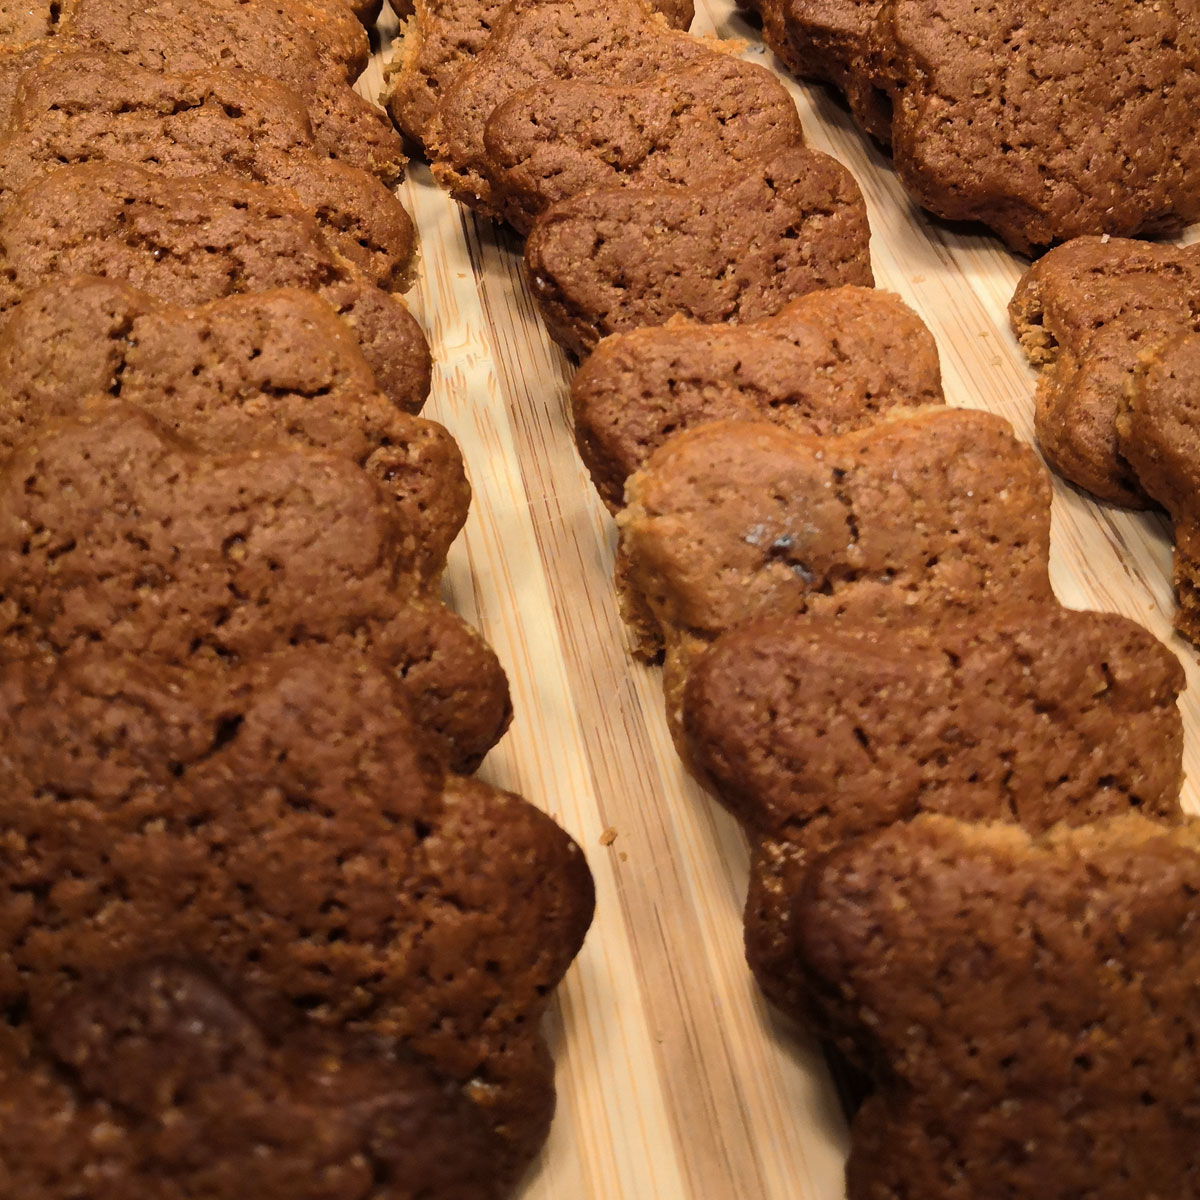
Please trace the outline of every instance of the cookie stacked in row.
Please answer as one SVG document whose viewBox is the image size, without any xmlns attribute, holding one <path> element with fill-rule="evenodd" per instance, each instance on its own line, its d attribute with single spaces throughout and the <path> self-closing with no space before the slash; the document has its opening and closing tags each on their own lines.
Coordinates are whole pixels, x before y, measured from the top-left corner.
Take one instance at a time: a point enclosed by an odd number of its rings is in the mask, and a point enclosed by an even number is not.
<svg viewBox="0 0 1200 1200">
<path fill-rule="evenodd" d="M 1024 275 L 1009 306 L 1013 329 L 1031 361 L 1043 368 L 1037 389 L 1035 426 L 1040 444 L 1051 465 L 1065 478 L 1106 502 L 1140 508 L 1155 502 L 1166 508 L 1175 525 L 1175 588 L 1178 596 L 1177 629 L 1192 642 L 1200 645 L 1200 548 L 1196 546 L 1197 472 L 1200 467 L 1200 426 L 1194 398 L 1200 386 L 1200 250 L 1116 239 L 1079 238 L 1052 251 Z"/>
<path fill-rule="evenodd" d="M 753 850 L 745 929 L 748 960 L 766 994 L 787 1014 L 838 1045 L 878 1086 L 855 1119 L 848 1181 L 851 1200 L 1075 1193 L 1120 1198 L 1187 1194 L 1197 1178 L 1196 1032 L 1194 886 L 1200 875 L 1200 830 L 1180 816 L 1183 674 L 1173 656 L 1142 628 L 1120 616 L 1061 609 L 1049 585 L 1050 484 L 1037 455 L 992 414 L 941 407 L 937 362 L 928 333 L 894 301 L 892 335 L 880 336 L 883 296 L 831 292 L 810 296 L 807 328 L 778 318 L 707 339 L 690 327 L 643 331 L 604 342 L 575 379 L 574 398 L 592 471 L 621 528 L 617 578 L 625 614 L 643 655 L 663 654 L 668 720 L 685 763 L 745 826 Z M 846 303 L 868 297 L 873 320 L 856 324 Z M 821 345 L 815 312 L 839 305 Z"/>
<path fill-rule="evenodd" d="M 720 44 L 675 30 L 642 0 L 624 0 L 598 7 L 579 0 L 516 0 L 489 21 L 490 36 L 472 54 L 443 57 L 435 79 L 422 64 L 459 29 L 461 7 L 418 6 L 391 74 L 390 108 L 402 127 L 419 137 L 430 157 L 435 178 L 461 201 L 526 233 L 525 265 L 539 309 L 554 340 L 581 357 L 606 335 L 686 317 L 711 324 L 757 320 L 771 315 L 790 300 L 821 288 L 872 283 L 865 206 L 855 181 L 836 161 L 806 146 L 794 105 L 774 75 L 727 52 Z"/>
<path fill-rule="evenodd" d="M 1200 14 L 1192 0 L 1165 0 L 1160 4 L 1053 5 L 1017 0 L 980 4 L 927 0 L 863 0 L 842 4 L 819 0 L 748 0 L 761 17 L 764 40 L 796 75 L 838 86 L 864 129 L 890 147 L 898 176 L 920 204 L 939 217 L 988 224 L 1015 250 L 1027 253 L 1085 233 L 1128 236 L 1175 231 L 1200 217 L 1200 155 L 1196 141 L 1195 111 L 1200 98 Z"/>
<path fill-rule="evenodd" d="M 411 223 L 389 188 L 403 164 L 394 132 L 349 86 L 367 50 L 366 31 L 340 2 L 251 5 L 225 0 L 141 7 L 83 0 L 53 9 L 38 39 L 6 48 L 0 211 L 0 700 L 4 775 L 0 1000 L 7 1014 L 0 1051 L 0 1190 L 15 1196 L 302 1196 L 335 1200 L 461 1200 L 504 1195 L 543 1141 L 553 1108 L 553 1070 L 538 1021 L 591 920 L 592 882 L 577 845 L 533 805 L 469 777 L 511 717 L 507 681 L 492 649 L 439 598 L 447 550 L 465 520 L 470 494 L 459 449 L 444 428 L 417 415 L 430 389 L 429 347 L 402 299 L 417 249 Z"/>
</svg>

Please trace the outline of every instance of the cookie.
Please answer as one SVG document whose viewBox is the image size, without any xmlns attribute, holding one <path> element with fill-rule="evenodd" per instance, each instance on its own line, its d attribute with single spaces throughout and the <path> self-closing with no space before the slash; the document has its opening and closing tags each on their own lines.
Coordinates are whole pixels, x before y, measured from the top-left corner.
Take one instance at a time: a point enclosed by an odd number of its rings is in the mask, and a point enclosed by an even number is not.
<svg viewBox="0 0 1200 1200">
<path fill-rule="evenodd" d="M 926 1195 L 965 1197 L 1082 1196 L 1103 1200 L 1189 1196 L 1200 1188 L 1200 1107 L 1195 1086 L 1200 1017 L 1194 999 L 1200 952 L 1194 897 L 1200 889 L 1200 833 L 1194 821 L 1172 830 L 1134 815 L 1037 837 L 1014 827 L 991 827 L 928 816 L 851 845 L 829 858 L 797 908 L 796 922 L 814 975 L 858 1013 L 848 1033 L 880 1088 L 853 1120 L 847 1194 L 850 1200 L 887 1200 Z"/>
<path fill-rule="evenodd" d="M 313 291 L 331 304 L 353 330 L 384 394 L 407 406 L 429 394 L 430 352 L 418 325 L 399 299 L 374 286 L 326 242 L 319 225 L 288 192 L 223 175 L 169 178 L 126 164 L 90 164 L 60 169 L 24 189 L 0 215 L 0 314 L 12 309 L 27 291 L 53 277 L 86 274 L 121 279 L 162 299 L 188 307 L 230 295 L 287 287 Z"/>
<path fill-rule="evenodd" d="M 647 81 L 658 75 L 712 59 L 713 45 L 673 30 L 641 0 L 613 0 L 601 6 L 582 0 L 534 0 L 504 9 L 491 36 L 478 54 L 458 71 L 452 84 L 441 94 L 425 135 L 435 178 L 457 199 L 489 215 L 496 211 L 488 177 L 489 165 L 484 138 L 486 123 L 492 112 L 513 94 L 557 80 L 593 78 L 617 86 Z"/>
<path fill-rule="evenodd" d="M 387 85 L 385 101 L 389 112 L 401 131 L 424 147 L 428 131 L 441 95 L 448 89 L 460 70 L 479 54 L 508 5 L 508 0 L 416 0 L 414 16 L 403 27 L 398 55 L 386 69 Z M 669 24 L 682 31 L 690 25 L 694 15 L 692 0 L 659 0 L 652 6 L 663 15 Z"/>
<path fill-rule="evenodd" d="M 10 662 L 0 679 L 9 774 L 3 806 L 7 830 L 0 988 L 6 1008 L 43 1021 L 85 981 L 164 956 L 202 962 L 250 1015 L 272 1029 L 279 1008 L 322 1029 L 387 1038 L 423 1057 L 473 1103 L 500 1144 L 492 1170 L 508 1183 L 543 1140 L 553 1105 L 552 1065 L 537 1028 L 550 994 L 580 946 L 592 909 L 591 879 L 578 847 L 551 819 L 522 799 L 475 779 L 446 776 L 428 751 L 404 693 L 389 672 L 332 648 L 301 647 L 215 673 L 183 673 L 94 647 L 85 656 L 64 658 L 47 680 Z"/>
<path fill-rule="evenodd" d="M 708 423 L 670 439 L 626 484 L 627 506 L 619 516 L 618 583 L 626 612 L 638 619 L 642 653 L 666 650 L 664 681 L 668 714 L 677 732 L 685 670 L 697 652 L 721 634 L 760 615 L 810 614 L 871 623 L 905 618 L 911 614 L 966 615 L 999 601 L 1051 601 L 1048 574 L 1050 492 L 1047 474 L 1032 449 L 1018 441 L 1006 421 L 981 411 L 936 409 L 894 415 L 862 430 L 827 439 L 764 423 L 725 421 Z"/>
<path fill-rule="evenodd" d="M 0 47 L 18 46 L 53 35 L 60 16 L 59 6 L 47 0 L 0 0 Z"/>
<path fill-rule="evenodd" d="M 1175 527 L 1174 585 L 1178 602 L 1174 625 L 1191 643 L 1200 645 L 1200 533 L 1197 497 L 1200 493 L 1200 425 L 1196 412 L 1196 397 L 1200 382 L 1200 334 L 1186 331 L 1151 346 L 1144 351 L 1129 392 L 1126 405 L 1116 420 L 1118 447 L 1123 459 L 1131 466 L 1143 490 L 1169 512 Z"/>
<path fill-rule="evenodd" d="M 200 1195 L 216 1198 L 304 1196 L 308 1200 L 362 1200 L 417 1195 L 435 1200 L 498 1200 L 497 1142 L 471 1104 L 423 1060 L 381 1040 L 313 1029 L 294 1030 L 285 1013 L 273 1015 L 269 1026 L 254 1020 L 199 964 L 164 959 L 131 966 L 81 986 L 52 1011 L 38 1037 L 9 1031 L 0 1050 L 0 1143 L 3 1159 L 0 1177 L 9 1194 L 59 1200 L 88 1185 L 90 1196 L 139 1195 L 171 1200 Z"/>
<path fill-rule="evenodd" d="M 821 288 L 872 284 L 866 209 L 855 180 L 835 159 L 802 146 L 767 154 L 731 173 L 694 187 L 612 188 L 585 193 L 554 205 L 538 218 L 525 245 L 525 266 L 537 306 L 553 339 L 582 358 L 602 337 L 684 316 L 707 324 L 756 321 L 775 313 L 789 300 Z"/>
<path fill-rule="evenodd" d="M 423 724 L 437 735 L 447 760 L 464 769 L 474 767 L 502 734 L 511 715 L 506 679 L 493 653 L 476 633 L 439 603 L 437 578 L 415 530 L 403 527 L 395 503 L 350 459 L 311 449 L 277 448 L 213 457 L 170 435 L 148 413 L 116 404 L 61 423 L 45 424 L 0 467 L 0 645 L 8 655 L 37 654 L 53 659 L 98 639 L 114 650 L 177 666 L 237 664 L 297 642 L 333 645 L 343 654 L 364 653 L 402 678 Z"/>
<path fill-rule="evenodd" d="M 175 74 L 144 68 L 111 54 L 60 54 L 22 76 L 8 127 L 0 144 L 0 208 L 29 183 L 62 166 L 105 161 L 127 162 L 178 177 L 220 172 L 289 188 L 318 221 L 331 244 L 374 282 L 390 290 L 404 290 L 411 281 L 417 244 L 412 222 L 396 196 L 373 175 L 318 152 L 302 98 L 277 82 L 228 70 Z"/>
<path fill-rule="evenodd" d="M 315 447 L 344 455 L 362 467 L 395 502 L 399 519 L 412 540 L 411 553 L 425 577 L 436 577 L 466 517 L 470 493 L 458 447 L 443 426 L 406 414 L 380 393 L 350 331 L 323 301 L 305 292 L 288 290 L 233 297 L 190 309 L 162 303 L 120 281 L 91 277 L 70 277 L 31 291 L 0 331 L 0 462 L 42 423 L 75 415 L 93 404 L 119 400 L 149 412 L 178 435 L 215 454 L 286 444 Z"/>
<path fill-rule="evenodd" d="M 536 217 L 556 202 L 590 189 L 619 186 L 694 185 L 776 149 L 803 144 L 804 135 L 793 100 L 775 76 L 764 68 L 722 54 L 701 63 L 639 83 L 620 85 L 585 78 L 555 81 L 510 96 L 487 119 L 484 134 L 491 199 L 498 214 L 520 232 L 527 233 Z"/>
<path fill-rule="evenodd" d="M 828 436 L 861 427 L 892 407 L 941 404 L 943 400 L 938 353 L 931 334 L 916 314 L 893 294 L 866 288 L 848 287 L 819 291 L 786 303 L 774 316 L 746 324 L 712 327 L 679 321 L 604 338 L 574 376 L 570 393 L 577 447 L 603 500 L 614 513 L 622 505 L 625 479 L 673 434 L 715 419 L 771 420 L 799 432 Z"/>
<path fill-rule="evenodd" d="M 882 0 L 764 0 L 758 6 L 761 17 L 763 40 L 793 73 L 803 78 L 832 83 L 842 91 L 854 115 L 870 134 L 885 144 L 890 141 L 892 108 L 888 94 L 872 81 L 872 64 L 875 54 L 875 24 L 883 7 Z"/>
<path fill-rule="evenodd" d="M 401 140 L 385 116 L 349 86 L 366 65 L 369 47 L 364 31 L 347 9 L 336 25 L 318 10 L 298 0 L 278 0 L 250 5 L 228 0 L 73 0 L 56 28 L 56 36 L 43 44 L 47 53 L 85 51 L 118 54 L 147 69 L 183 72 L 235 67 L 286 84 L 305 99 L 317 143 L 325 154 L 371 171 L 390 184 L 401 176 L 406 162 Z M 0 124 L 7 124 L 7 112 L 0 108 Z"/>
<path fill-rule="evenodd" d="M 1084 234 L 1147 235 L 1175 231 L 1200 217 L 1200 146 L 1195 137 L 1195 113 L 1200 103 L 1200 14 L 1191 0 L 1165 0 L 1155 5 L 1031 5 L 1025 0 L 1000 0 L 987 4 L 923 0 L 882 0 L 872 40 L 881 64 L 873 73 L 874 83 L 886 91 L 892 103 L 891 144 L 896 171 L 919 203 L 941 218 L 984 222 L 1021 254 Z"/>
<path fill-rule="evenodd" d="M 1160 820 L 1178 815 L 1184 729 L 1176 700 L 1186 683 L 1176 657 L 1138 624 L 1114 614 L 1077 612 L 1046 604 L 1019 606 L 1000 603 L 965 619 L 938 622 L 931 612 L 881 626 L 809 617 L 769 618 L 723 635 L 691 665 L 684 694 L 683 717 L 689 760 L 746 828 L 756 848 L 745 922 L 747 957 L 765 993 L 794 1018 L 820 1026 L 822 1016 L 809 1010 L 791 909 L 814 862 L 849 841 L 929 811 L 977 821 L 1015 821 L 1036 832 L 1061 821 L 1078 824 L 1135 810 Z"/>
<path fill-rule="evenodd" d="M 1054 469 L 1070 481 L 1109 502 L 1141 508 L 1146 498 L 1117 444 L 1116 421 L 1132 381 L 1140 352 L 1174 331 L 1194 328 L 1196 311 L 1200 311 L 1200 247 L 1182 249 L 1129 240 L 1080 238 L 1050 252 L 1023 275 L 1009 306 L 1012 327 L 1029 359 L 1041 368 L 1036 401 L 1036 427 L 1040 445 Z"/>
</svg>

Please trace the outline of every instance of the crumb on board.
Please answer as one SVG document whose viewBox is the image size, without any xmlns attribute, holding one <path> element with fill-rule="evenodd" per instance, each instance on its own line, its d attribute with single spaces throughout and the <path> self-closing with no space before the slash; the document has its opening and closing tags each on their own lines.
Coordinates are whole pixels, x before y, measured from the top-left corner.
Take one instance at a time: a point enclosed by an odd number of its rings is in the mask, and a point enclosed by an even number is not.
<svg viewBox="0 0 1200 1200">
<path fill-rule="evenodd" d="M 616 829 L 610 826 L 605 828 L 601 834 L 598 842 L 603 846 L 611 846 L 619 834 Z"/>
</svg>

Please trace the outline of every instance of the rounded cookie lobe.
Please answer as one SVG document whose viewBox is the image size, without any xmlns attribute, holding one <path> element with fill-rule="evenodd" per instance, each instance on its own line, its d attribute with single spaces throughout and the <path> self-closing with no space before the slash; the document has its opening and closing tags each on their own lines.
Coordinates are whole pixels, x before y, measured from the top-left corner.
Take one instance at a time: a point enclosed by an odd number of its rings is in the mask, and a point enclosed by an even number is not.
<svg viewBox="0 0 1200 1200">
<path fill-rule="evenodd" d="M 665 326 L 635 330 L 603 339 L 575 374 L 570 388 L 577 447 L 603 500 L 614 513 L 622 505 L 625 481 L 671 435 L 715 419 L 769 420 L 799 432 L 830 436 L 866 425 L 891 407 L 941 404 L 943 399 L 937 348 L 925 324 L 895 295 L 858 286 L 822 290 L 789 302 L 773 316 L 750 324 L 712 327 L 674 319 Z"/>
<path fill-rule="evenodd" d="M 707 323 L 755 321 L 769 316 L 795 297 L 823 288 L 872 284 L 865 205 L 854 178 L 835 159 L 800 146 L 766 155 L 738 171 L 694 187 L 600 189 L 553 205 L 539 217 L 525 245 L 525 266 L 538 307 L 553 339 L 582 358 L 605 336 L 683 316 Z"/>
<path fill-rule="evenodd" d="M 354 333 L 381 389 L 401 407 L 417 412 L 428 393 L 431 369 L 429 350 L 419 326 L 400 300 L 375 286 L 327 243 L 317 222 L 288 191 L 221 175 L 175 178 L 156 176 L 134 165 L 107 163 L 66 167 L 26 187 L 0 216 L 0 313 L 15 307 L 26 292 L 53 277 L 86 274 L 121 279 L 165 301 L 189 306 L 231 295 L 288 287 L 312 291 L 330 303 Z"/>
</svg>

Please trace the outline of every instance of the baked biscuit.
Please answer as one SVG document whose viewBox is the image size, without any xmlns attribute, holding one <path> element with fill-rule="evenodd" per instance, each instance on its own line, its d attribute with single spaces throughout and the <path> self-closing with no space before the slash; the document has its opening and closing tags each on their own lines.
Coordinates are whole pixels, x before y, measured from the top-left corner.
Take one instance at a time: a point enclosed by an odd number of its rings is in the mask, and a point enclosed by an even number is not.
<svg viewBox="0 0 1200 1200">
<path fill-rule="evenodd" d="M 1017 440 L 1004 420 L 980 411 L 935 409 L 884 418 L 868 428 L 834 438 L 816 437 L 765 423 L 717 421 L 670 438 L 626 484 L 627 506 L 619 516 L 618 583 L 625 612 L 634 622 L 642 653 L 666 650 L 664 678 L 668 716 L 677 732 L 685 672 L 696 653 L 726 631 L 757 616 L 803 614 L 882 623 L 921 612 L 963 616 L 1000 601 L 1051 601 L 1048 573 L 1050 493 L 1048 477 L 1034 451 Z"/>
<path fill-rule="evenodd" d="M 88 1196 L 228 1200 L 250 1194 L 262 1200 L 377 1200 L 418 1196 L 436 1200 L 498 1200 L 497 1142 L 469 1101 L 426 1063 L 381 1039 L 301 1027 L 283 1011 L 262 1025 L 244 1012 L 224 989 L 196 964 L 167 960 L 137 964 L 81 986 L 53 1010 L 36 1034 L 6 1028 L 0 1048 L 0 1180 L 8 1195 L 63 1200 L 89 1185 Z"/>
<path fill-rule="evenodd" d="M 313 291 L 332 305 L 352 329 L 383 393 L 408 408 L 428 394 L 431 367 L 428 347 L 419 326 L 399 299 L 374 286 L 330 247 L 316 222 L 289 192 L 222 175 L 170 179 L 126 164 L 89 164 L 56 171 L 22 191 L 0 216 L 0 314 L 14 307 L 28 290 L 54 277 L 87 274 L 123 280 L 162 299 L 188 307 L 230 295 L 287 287 Z"/>
<path fill-rule="evenodd" d="M 1193 821 L 1173 830 L 1134 815 L 1036 837 L 1015 827 L 975 825 L 927 815 L 831 855 L 798 905 L 796 923 L 815 979 L 856 1017 L 846 1034 L 880 1087 L 854 1118 L 847 1193 L 849 1200 L 897 1200 L 901 1197 L 1087 1196 L 1091 1200 L 1142 1200 L 1195 1195 L 1200 1187 L 1200 1106 L 1196 1086 L 1200 1017 L 1194 990 L 1200 967 L 1200 929 L 1193 899 L 1200 890 L 1200 832 Z"/>
<path fill-rule="evenodd" d="M 470 493 L 458 447 L 443 426 L 406 414 L 381 395 L 350 331 L 323 301 L 303 291 L 287 290 L 232 297 L 189 310 L 163 303 L 117 280 L 75 276 L 33 290 L 0 329 L 0 461 L 44 421 L 73 416 L 91 405 L 119 400 L 149 412 L 174 433 L 215 454 L 287 444 L 330 450 L 356 461 L 397 504 L 397 517 L 412 537 L 411 552 L 429 578 L 441 571 L 450 545 L 466 519 Z"/>
<path fill-rule="evenodd" d="M 508 7 L 499 16 L 492 36 L 471 62 L 458 71 L 451 86 L 442 92 L 425 136 L 436 179 L 457 199 L 485 213 L 495 214 L 484 135 L 488 116 L 511 95 L 556 80 L 594 78 L 616 86 L 647 81 L 658 75 L 712 59 L 713 44 L 670 29 L 661 17 L 640 0 L 612 0 L 600 6 L 585 0 L 533 0 Z"/>
<path fill-rule="evenodd" d="M 892 407 L 941 404 L 943 397 L 936 344 L 923 322 L 896 295 L 868 288 L 848 287 L 818 291 L 787 303 L 774 316 L 749 324 L 710 327 L 680 320 L 603 339 L 574 376 L 570 391 L 576 443 L 600 495 L 613 513 L 622 505 L 625 480 L 672 434 L 714 419 L 770 420 L 800 432 L 828 436 L 861 427 Z"/>
<path fill-rule="evenodd" d="M 821 288 L 872 284 L 865 203 L 852 175 L 833 158 L 802 146 L 772 152 L 730 174 L 693 187 L 611 188 L 585 193 L 554 205 L 539 217 L 525 245 L 525 264 L 537 306 L 553 339 L 582 358 L 602 337 L 683 316 L 707 323 L 756 321 L 775 313 L 789 300 Z"/>
<path fill-rule="evenodd" d="M 590 189 L 619 186 L 696 185 L 781 147 L 803 145 L 804 135 L 793 100 L 775 76 L 764 68 L 726 55 L 715 55 L 697 65 L 637 83 L 616 86 L 603 79 L 576 78 L 551 81 L 508 97 L 487 119 L 484 135 L 492 207 L 508 223 L 525 234 L 537 216 L 555 202 Z"/>
<path fill-rule="evenodd" d="M 983 221 L 1020 253 L 1083 234 L 1159 234 L 1176 230 L 1200 217 L 1200 144 L 1195 135 L 1200 96 L 1200 14 L 1193 0 L 1163 0 L 1155 4 L 1040 4 L 1017 0 L 947 5 L 944 0 L 883 0 L 872 39 L 879 64 L 872 75 L 893 102 L 891 141 L 896 170 L 917 201 L 941 218 Z"/>
<path fill-rule="evenodd" d="M 1174 626 L 1192 643 L 1200 645 L 1200 424 L 1195 407 L 1200 386 L 1200 334 L 1187 332 L 1152 346 L 1144 352 L 1125 407 L 1116 420 L 1119 451 L 1132 468 L 1142 489 L 1170 513 L 1175 532 L 1174 583 L 1178 604 Z"/>
<path fill-rule="evenodd" d="M 755 848 L 745 924 L 747 957 L 765 994 L 794 1018 L 820 1025 L 820 1014 L 809 1011 L 791 912 L 814 862 L 846 842 L 929 811 L 969 820 L 1014 821 L 1036 832 L 1063 820 L 1075 825 L 1134 810 L 1161 820 L 1178 815 L 1184 729 L 1176 701 L 1186 682 L 1177 658 L 1138 624 L 1117 615 L 1066 610 L 1055 605 L 1012 605 L 1001 602 L 965 619 L 938 621 L 935 612 L 884 625 L 802 617 L 769 618 L 723 635 L 691 665 L 684 694 L 683 717 L 689 761 L 745 826 Z"/>
<path fill-rule="evenodd" d="M 403 679 L 421 723 L 438 736 L 446 758 L 462 769 L 475 767 L 507 727 L 510 711 L 506 678 L 489 646 L 438 599 L 440 568 L 420 545 L 423 528 L 406 530 L 394 503 L 349 459 L 310 449 L 280 448 L 212 457 L 173 437 L 142 411 L 121 405 L 90 411 L 75 420 L 40 426 L 37 437 L 16 448 L 0 471 L 0 644 L 7 655 L 36 654 L 53 659 L 98 639 L 115 650 L 172 665 L 237 664 L 294 642 L 327 644 L 352 657 L 361 651 Z"/>
<path fill-rule="evenodd" d="M 1200 308 L 1200 247 L 1181 248 L 1120 239 L 1079 238 L 1048 253 L 1023 276 L 1009 306 L 1012 327 L 1029 359 L 1042 368 L 1036 399 L 1036 427 L 1040 444 L 1052 466 L 1067 479 L 1109 502 L 1139 507 L 1145 504 L 1144 494 L 1118 448 L 1115 422 L 1128 393 L 1140 352 L 1174 331 L 1194 328 Z"/>
<path fill-rule="evenodd" d="M 479 54 L 508 5 L 508 0 L 416 0 L 414 14 L 402 30 L 399 54 L 387 68 L 386 106 L 400 130 L 423 146 L 439 100 L 461 69 Z M 658 0 L 653 5 L 673 27 L 686 30 L 694 16 L 692 0 Z"/>
<path fill-rule="evenodd" d="M 384 115 L 349 86 L 366 65 L 369 47 L 365 32 L 347 9 L 338 25 L 302 0 L 272 0 L 252 5 L 228 0 L 71 0 L 56 28 L 56 36 L 41 44 L 47 53 L 82 51 L 116 53 L 145 68 L 178 72 L 238 67 L 252 74 L 277 80 L 304 97 L 318 145 L 329 155 L 374 172 L 390 184 L 402 175 L 405 163 L 402 142 Z M 7 124 L 8 113 L 0 108 L 0 125 Z"/>
<path fill-rule="evenodd" d="M 31 182 L 62 166 L 104 161 L 127 162 L 170 175 L 188 176 L 220 172 L 290 188 L 303 206 L 317 217 L 329 242 L 373 281 L 390 290 L 405 290 L 411 280 L 417 243 L 411 220 L 395 195 L 372 174 L 320 154 L 301 97 L 277 82 L 228 70 L 175 74 L 140 67 L 119 56 L 106 54 L 59 54 L 22 76 L 7 131 L 0 143 L 0 208 Z"/>
<path fill-rule="evenodd" d="M 497 1179 L 509 1183 L 543 1139 L 553 1105 L 552 1064 L 537 1027 L 553 990 L 578 949 L 592 913 L 592 883 L 579 848 L 552 820 L 522 799 L 476 779 L 446 776 L 426 747 L 398 682 L 368 661 L 330 648 L 301 647 L 218 672 L 177 672 L 93 647 L 88 655 L 63 659 L 47 681 L 11 662 L 0 677 L 6 744 L 4 895 L 0 990 L 7 1010 L 44 1020 L 84 982 L 164 955 L 203 962 L 252 1017 L 270 1026 L 279 1005 L 323 1029 L 388 1038 L 424 1057 L 474 1103 L 502 1145 L 492 1165 Z"/>
<path fill-rule="evenodd" d="M 0 0 L 0 47 L 18 46 L 53 35 L 60 15 L 59 6 L 47 0 Z"/>
</svg>

